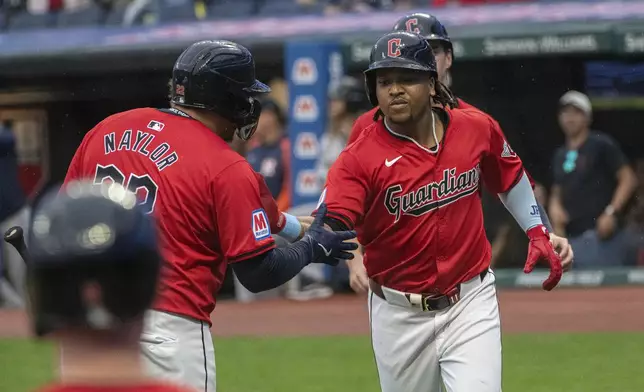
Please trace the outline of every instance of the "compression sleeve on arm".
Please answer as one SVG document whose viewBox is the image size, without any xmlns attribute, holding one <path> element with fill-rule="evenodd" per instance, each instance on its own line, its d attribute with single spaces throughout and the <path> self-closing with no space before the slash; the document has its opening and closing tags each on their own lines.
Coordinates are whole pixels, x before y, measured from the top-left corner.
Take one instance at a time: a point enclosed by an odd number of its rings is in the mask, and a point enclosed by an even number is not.
<svg viewBox="0 0 644 392">
<path fill-rule="evenodd" d="M 546 211 L 544 207 L 539 203 L 537 201 L 537 206 L 538 206 L 541 219 L 541 220 L 543 224 L 550 233 L 554 232 L 553 228 Z"/>
<path fill-rule="evenodd" d="M 512 215 L 524 232 L 538 225 L 543 224 L 541 218 L 537 204 L 530 182 L 525 171 L 518 183 L 507 192 L 498 195 L 506 208 Z"/>
<path fill-rule="evenodd" d="M 256 293 L 272 289 L 286 283 L 299 273 L 310 262 L 312 251 L 310 242 L 301 240 L 285 247 L 272 249 L 268 252 L 255 257 L 232 264 L 232 268 L 241 284 L 250 291 Z"/>
</svg>

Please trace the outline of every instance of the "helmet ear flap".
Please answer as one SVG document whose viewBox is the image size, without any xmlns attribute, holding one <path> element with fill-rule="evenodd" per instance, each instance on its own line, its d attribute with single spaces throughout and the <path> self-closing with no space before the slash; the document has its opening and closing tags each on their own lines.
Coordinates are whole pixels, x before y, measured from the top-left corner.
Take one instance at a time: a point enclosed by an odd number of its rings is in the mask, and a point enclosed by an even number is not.
<svg viewBox="0 0 644 392">
<path fill-rule="evenodd" d="M 236 118 L 235 122 L 238 126 L 235 132 L 240 139 L 247 142 L 254 134 L 257 128 L 260 115 L 262 110 L 262 106 L 260 101 L 253 97 L 248 97 L 248 107 L 239 112 L 242 114 Z"/>
<path fill-rule="evenodd" d="M 367 94 L 369 101 L 373 107 L 378 106 L 378 101 L 376 91 L 376 78 L 374 72 L 365 72 L 365 90 Z"/>
</svg>

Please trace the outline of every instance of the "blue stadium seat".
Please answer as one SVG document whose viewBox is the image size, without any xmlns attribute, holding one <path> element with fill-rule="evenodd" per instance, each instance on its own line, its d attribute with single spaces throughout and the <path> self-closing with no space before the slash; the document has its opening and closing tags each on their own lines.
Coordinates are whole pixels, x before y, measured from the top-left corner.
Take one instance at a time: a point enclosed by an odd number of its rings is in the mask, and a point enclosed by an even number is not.
<svg viewBox="0 0 644 392">
<path fill-rule="evenodd" d="M 8 28 L 10 30 L 29 30 L 51 28 L 56 26 L 57 22 L 57 13 L 43 14 L 32 14 L 25 11 L 10 16 Z"/>
<path fill-rule="evenodd" d="M 255 0 L 213 0 L 213 2 L 208 9 L 207 19 L 227 19 L 242 18 L 252 16 L 255 8 Z"/>
<path fill-rule="evenodd" d="M 185 21 L 196 21 L 197 19 L 195 14 L 194 3 L 192 0 L 163 0 L 160 2 L 159 15 L 159 22 L 161 23 Z"/>
<path fill-rule="evenodd" d="M 88 7 L 83 9 L 71 12 L 60 12 L 58 20 L 58 27 L 75 27 L 80 26 L 103 25 L 107 16 L 105 10 L 93 4 Z"/>
</svg>

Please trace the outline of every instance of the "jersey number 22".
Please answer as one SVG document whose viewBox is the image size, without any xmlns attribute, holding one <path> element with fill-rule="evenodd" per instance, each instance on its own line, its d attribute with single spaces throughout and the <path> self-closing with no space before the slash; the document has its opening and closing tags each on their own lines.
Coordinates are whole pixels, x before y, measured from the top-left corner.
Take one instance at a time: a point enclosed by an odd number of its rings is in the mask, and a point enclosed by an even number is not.
<svg viewBox="0 0 644 392">
<path fill-rule="evenodd" d="M 149 175 L 145 174 L 140 176 L 135 174 L 130 174 L 127 180 L 125 175 L 119 168 L 112 164 L 105 166 L 99 164 L 96 168 L 96 172 L 94 180 L 95 184 L 103 185 L 108 185 L 110 180 L 113 183 L 117 183 L 134 193 L 139 197 L 139 204 L 143 206 L 144 213 L 153 213 L 158 191 L 158 186 Z M 141 191 L 145 191 L 145 197 L 140 197 Z"/>
</svg>

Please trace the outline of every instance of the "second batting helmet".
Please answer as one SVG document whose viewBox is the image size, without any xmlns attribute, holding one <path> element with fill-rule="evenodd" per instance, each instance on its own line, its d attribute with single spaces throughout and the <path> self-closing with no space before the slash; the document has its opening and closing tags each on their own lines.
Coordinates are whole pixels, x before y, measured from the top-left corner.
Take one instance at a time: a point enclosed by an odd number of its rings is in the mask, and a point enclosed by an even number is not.
<svg viewBox="0 0 644 392">
<path fill-rule="evenodd" d="M 345 76 L 336 84 L 332 86 L 329 91 L 329 98 L 340 100 L 346 102 L 346 111 L 350 113 L 355 113 L 370 109 L 369 108 L 369 102 L 366 98 L 364 84 L 354 77 L 349 76 Z"/>
<path fill-rule="evenodd" d="M 412 13 L 401 18 L 396 22 L 392 30 L 393 31 L 405 31 L 419 34 L 429 41 L 436 41 L 442 43 L 453 55 L 453 46 L 446 29 L 442 23 L 434 16 L 426 13 Z"/>
<path fill-rule="evenodd" d="M 210 110 L 229 120 L 237 126 L 236 133 L 241 140 L 248 140 L 256 130 L 262 104 L 254 97 L 271 92 L 269 87 L 255 78 L 255 64 L 252 54 L 243 46 L 230 41 L 217 40 L 215 41 L 201 41 L 193 44 L 181 54 L 174 65 L 171 90 L 171 101 L 178 105 L 205 109 Z"/>
<path fill-rule="evenodd" d="M 151 216 L 144 213 L 137 205 L 136 196 L 116 183 L 109 188 L 87 183 L 70 183 L 61 191 L 54 189 L 39 199 L 34 206 L 28 235 L 29 257 L 27 268 L 27 284 L 34 331 L 39 336 L 62 328 L 73 327 L 87 327 L 93 329 L 109 329 L 121 323 L 142 318 L 144 311 L 150 307 L 155 296 L 161 260 L 157 247 L 157 237 Z"/>
<path fill-rule="evenodd" d="M 370 63 L 369 67 L 365 72 L 365 81 L 368 98 L 373 106 L 377 106 L 378 104 L 376 93 L 376 71 L 380 69 L 393 68 L 401 68 L 419 71 L 427 72 L 436 79 L 437 73 L 436 63 L 432 49 L 427 41 L 421 36 L 415 33 L 403 32 L 391 32 L 381 37 L 373 47 L 370 56 Z"/>
</svg>

